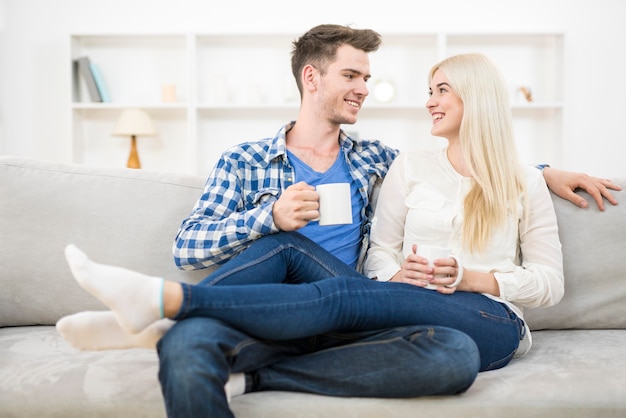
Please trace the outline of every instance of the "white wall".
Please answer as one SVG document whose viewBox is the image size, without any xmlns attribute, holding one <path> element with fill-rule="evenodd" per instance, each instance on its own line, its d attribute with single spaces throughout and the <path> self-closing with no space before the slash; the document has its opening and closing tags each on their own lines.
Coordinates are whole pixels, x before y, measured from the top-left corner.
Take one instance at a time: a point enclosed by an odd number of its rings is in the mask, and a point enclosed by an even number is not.
<svg viewBox="0 0 626 418">
<path fill-rule="evenodd" d="M 122 32 L 127 33 L 156 32 L 200 32 L 204 33 L 265 32 L 301 33 L 319 23 L 339 23 L 372 28 L 380 32 L 423 31 L 473 31 L 483 33 L 493 31 L 560 31 L 565 33 L 565 79 L 564 148 L 561 167 L 600 176 L 626 176 L 623 161 L 626 154 L 624 116 L 626 89 L 626 62 L 621 58 L 626 31 L 626 3 L 621 0 L 534 0 L 517 1 L 487 0 L 440 0 L 435 2 L 415 0 L 410 3 L 417 12 L 407 12 L 405 0 L 343 2 L 324 0 L 296 5 L 289 0 L 239 0 L 230 2 L 210 0 L 180 0 L 176 2 L 163 0 L 0 0 L 0 153 L 58 160 L 68 159 L 69 117 L 69 76 L 65 73 L 68 54 L 68 34 L 75 33 Z"/>
</svg>

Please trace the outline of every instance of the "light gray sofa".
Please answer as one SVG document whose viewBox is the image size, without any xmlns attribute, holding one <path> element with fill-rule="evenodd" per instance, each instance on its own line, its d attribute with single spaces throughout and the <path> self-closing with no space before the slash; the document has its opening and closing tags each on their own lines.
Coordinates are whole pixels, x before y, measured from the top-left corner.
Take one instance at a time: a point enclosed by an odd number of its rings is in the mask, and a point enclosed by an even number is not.
<svg viewBox="0 0 626 418">
<path fill-rule="evenodd" d="M 158 366 L 156 352 L 148 350 L 85 352 L 74 350 L 58 335 L 53 326 L 61 316 L 84 310 L 101 310 L 103 306 L 79 287 L 72 278 L 63 256 L 64 245 L 74 242 L 95 260 L 183 281 L 200 281 L 208 272 L 181 272 L 174 267 L 170 247 L 181 220 L 188 214 L 201 191 L 205 179 L 198 177 L 123 169 L 97 168 L 0 156 L 0 413 L 0 417 L 164 417 L 165 413 L 157 375 Z M 534 345 L 528 355 L 499 370 L 481 373 L 472 387 L 462 395 L 451 397 L 389 400 L 322 397 L 309 394 L 277 392 L 252 393 L 232 399 L 232 408 L 238 418 L 325 417 L 626 417 L 626 193 L 615 193 L 622 204 L 600 213 L 594 205 L 583 211 L 555 196 L 565 260 L 566 295 L 558 306 L 527 312 L 527 319 L 534 331 Z M 626 187 L 626 178 L 613 180 Z"/>
</svg>

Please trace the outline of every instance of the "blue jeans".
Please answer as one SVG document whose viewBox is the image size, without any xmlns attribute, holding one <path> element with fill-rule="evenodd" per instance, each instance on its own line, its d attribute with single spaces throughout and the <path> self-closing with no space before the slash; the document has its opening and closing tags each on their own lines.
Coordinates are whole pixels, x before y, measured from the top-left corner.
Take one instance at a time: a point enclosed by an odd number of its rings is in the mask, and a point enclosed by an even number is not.
<svg viewBox="0 0 626 418">
<path fill-rule="evenodd" d="M 281 233 L 259 239 L 249 248 L 209 276 L 198 286 L 185 286 L 185 300 L 176 324 L 158 344 L 161 367 L 159 374 L 169 416 L 193 416 L 232 417 L 222 389 L 230 373 L 246 372 L 247 391 L 268 390 L 291 390 L 339 396 L 401 397 L 453 394 L 466 390 L 472 383 L 481 365 L 475 341 L 463 332 L 427 322 L 401 320 L 402 324 L 378 326 L 368 319 L 354 321 L 349 317 L 363 309 L 377 316 L 379 308 L 369 309 L 369 299 L 384 307 L 389 297 L 379 299 L 378 292 L 365 289 L 352 294 L 351 285 L 373 285 L 380 290 L 392 283 L 376 283 L 359 274 L 309 240 L 296 233 Z M 330 291 L 331 299 L 320 298 L 329 282 L 340 286 Z M 436 292 L 420 289 L 423 296 L 436 296 Z M 503 366 L 510 358 L 499 357 L 497 367 Z M 412 291 L 413 286 L 400 285 L 393 288 Z"/>
</svg>

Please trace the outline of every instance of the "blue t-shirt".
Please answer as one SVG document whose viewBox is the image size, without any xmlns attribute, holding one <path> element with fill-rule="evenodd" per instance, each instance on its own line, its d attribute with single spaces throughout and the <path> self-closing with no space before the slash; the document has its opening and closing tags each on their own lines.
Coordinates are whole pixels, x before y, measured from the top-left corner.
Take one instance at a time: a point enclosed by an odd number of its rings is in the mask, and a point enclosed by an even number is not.
<svg viewBox="0 0 626 418">
<path fill-rule="evenodd" d="M 297 231 L 316 242 L 325 249 L 347 264 L 355 268 L 357 264 L 361 241 L 361 208 L 364 204 L 356 184 L 350 174 L 349 168 L 342 150 L 340 150 L 338 157 L 332 166 L 324 174 L 313 170 L 299 159 L 292 153 L 288 151 L 288 157 L 294 169 L 295 177 L 294 183 L 303 181 L 312 186 L 330 183 L 350 183 L 352 208 L 352 224 L 320 226 L 317 221 L 312 221 Z"/>
</svg>

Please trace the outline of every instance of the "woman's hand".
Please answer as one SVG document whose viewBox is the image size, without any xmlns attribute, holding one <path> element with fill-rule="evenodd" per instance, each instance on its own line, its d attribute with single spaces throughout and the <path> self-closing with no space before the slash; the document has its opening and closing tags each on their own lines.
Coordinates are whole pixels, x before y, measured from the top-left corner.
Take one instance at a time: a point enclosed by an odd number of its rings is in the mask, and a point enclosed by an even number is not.
<svg viewBox="0 0 626 418">
<path fill-rule="evenodd" d="M 451 294 L 455 292 L 457 287 L 460 283 L 456 286 L 452 286 L 457 280 L 460 270 L 456 258 L 450 257 L 432 260 L 432 266 L 429 266 L 429 260 L 416 254 L 417 246 L 413 244 L 412 253 L 408 255 L 401 266 L 401 270 L 394 275 L 390 281 L 410 284 L 421 287 L 427 287 L 445 294 Z"/>
<path fill-rule="evenodd" d="M 417 246 L 413 244 L 412 253 L 407 256 L 405 260 L 401 265 L 401 270 L 394 275 L 390 280 L 390 281 L 410 284 L 422 287 L 426 287 L 434 278 L 434 268 L 428 265 L 428 261 L 423 257 L 416 255 L 416 250 Z"/>
</svg>

